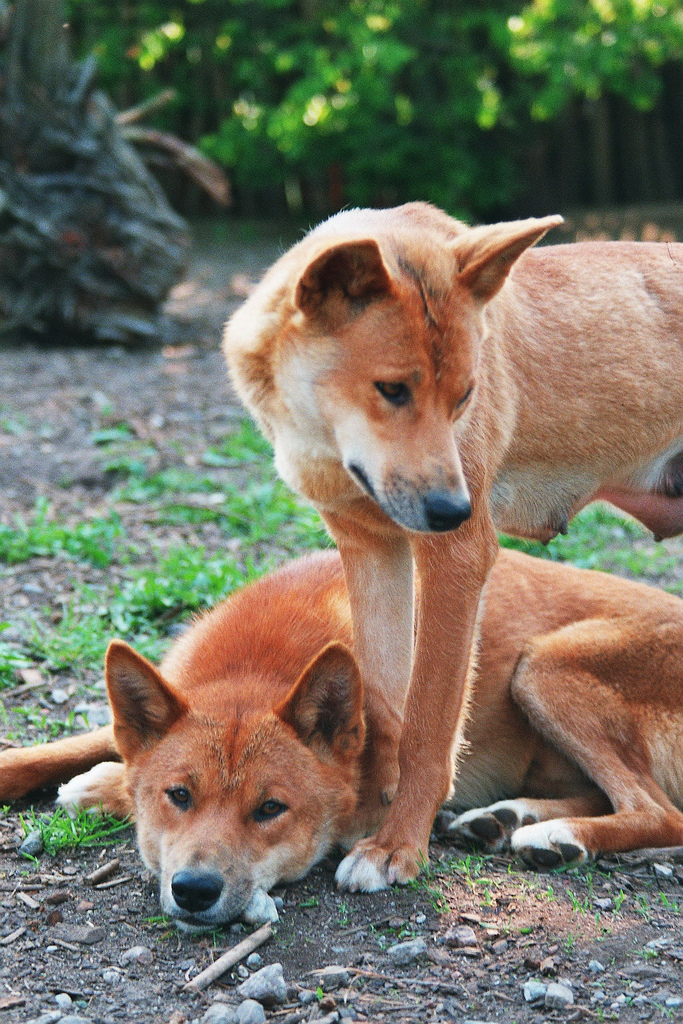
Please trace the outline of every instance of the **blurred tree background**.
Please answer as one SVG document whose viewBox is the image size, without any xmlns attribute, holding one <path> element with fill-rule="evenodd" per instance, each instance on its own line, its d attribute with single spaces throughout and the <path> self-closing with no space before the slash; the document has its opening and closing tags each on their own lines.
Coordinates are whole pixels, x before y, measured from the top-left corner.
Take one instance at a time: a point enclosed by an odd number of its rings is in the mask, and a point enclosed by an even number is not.
<svg viewBox="0 0 683 1024">
<path fill-rule="evenodd" d="M 73 36 L 79 54 L 96 53 L 102 85 L 119 108 L 128 108 L 171 86 L 176 98 L 156 114 L 157 125 L 197 145 L 228 169 L 238 214 L 319 216 L 346 205 L 386 205 L 417 198 L 429 199 L 453 213 L 483 219 L 507 214 L 584 206 L 683 200 L 683 14 L 679 0 L 499 0 L 184 0 L 173 2 L 112 2 L 108 0 L 68 0 Z M 175 203 L 189 213 L 200 199 L 185 182 L 167 179 Z"/>
</svg>

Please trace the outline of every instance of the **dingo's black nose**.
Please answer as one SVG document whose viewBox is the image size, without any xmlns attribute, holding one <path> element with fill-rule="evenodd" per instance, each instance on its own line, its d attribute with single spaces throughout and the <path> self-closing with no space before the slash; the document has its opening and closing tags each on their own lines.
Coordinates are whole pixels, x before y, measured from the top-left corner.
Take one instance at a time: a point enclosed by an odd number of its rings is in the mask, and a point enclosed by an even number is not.
<svg viewBox="0 0 683 1024">
<path fill-rule="evenodd" d="M 454 498 L 449 493 L 436 491 L 428 494 L 424 500 L 424 508 L 428 529 L 434 532 L 442 532 L 455 529 L 471 516 L 471 506 L 469 500 L 463 497 Z"/>
<path fill-rule="evenodd" d="M 174 874 L 171 884 L 172 895 L 177 905 L 182 909 L 191 913 L 198 913 L 208 909 L 216 903 L 223 889 L 223 880 L 219 873 L 187 869 L 182 869 Z"/>
</svg>

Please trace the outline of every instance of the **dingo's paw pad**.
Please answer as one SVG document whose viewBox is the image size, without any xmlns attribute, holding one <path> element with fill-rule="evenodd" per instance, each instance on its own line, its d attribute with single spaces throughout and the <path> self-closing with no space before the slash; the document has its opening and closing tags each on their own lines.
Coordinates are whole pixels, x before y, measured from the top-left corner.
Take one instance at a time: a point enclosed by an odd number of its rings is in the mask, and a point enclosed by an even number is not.
<svg viewBox="0 0 683 1024">
<path fill-rule="evenodd" d="M 398 848 L 391 852 L 376 844 L 373 839 L 361 841 L 339 865 L 335 876 L 338 888 L 351 891 L 374 892 L 394 884 L 406 884 L 415 878 L 419 872 L 421 857 L 417 848 L 407 845 Z"/>
<path fill-rule="evenodd" d="M 561 819 L 555 819 L 521 827 L 514 832 L 511 839 L 511 848 L 528 866 L 546 868 L 583 863 L 588 857 L 588 851 L 576 838 L 567 822 Z"/>
<path fill-rule="evenodd" d="M 509 800 L 496 802 L 488 807 L 475 809 L 462 814 L 452 823 L 448 830 L 448 836 L 455 841 L 467 841 L 485 845 L 490 851 L 498 851 L 508 848 L 511 834 L 523 825 L 527 825 L 536 821 L 536 817 L 523 800 Z"/>
</svg>

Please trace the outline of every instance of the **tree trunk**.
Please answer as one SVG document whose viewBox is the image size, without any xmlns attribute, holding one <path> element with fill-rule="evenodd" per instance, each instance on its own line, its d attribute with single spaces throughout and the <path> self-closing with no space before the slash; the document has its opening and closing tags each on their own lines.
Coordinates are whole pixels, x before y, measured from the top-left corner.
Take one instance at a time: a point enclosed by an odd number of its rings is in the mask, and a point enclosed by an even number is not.
<svg viewBox="0 0 683 1024">
<path fill-rule="evenodd" d="M 160 305 L 184 270 L 190 241 L 184 221 L 171 211 L 160 188 L 124 135 L 108 99 L 94 88 L 96 65 L 92 57 L 77 65 L 70 57 L 62 0 L 17 0 L 4 59 L 4 74 L 0 86 L 0 329 L 28 328 L 39 331 L 85 332 L 100 340 L 125 341 L 156 337 L 167 328 Z"/>
</svg>

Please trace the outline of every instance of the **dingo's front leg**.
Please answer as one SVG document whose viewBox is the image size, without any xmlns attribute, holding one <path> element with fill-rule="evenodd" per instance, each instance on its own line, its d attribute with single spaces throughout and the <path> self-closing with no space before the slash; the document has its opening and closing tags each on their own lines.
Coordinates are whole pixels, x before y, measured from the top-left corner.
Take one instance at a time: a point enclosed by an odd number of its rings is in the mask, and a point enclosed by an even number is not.
<svg viewBox="0 0 683 1024">
<path fill-rule="evenodd" d="M 428 843 L 435 812 L 447 796 L 452 782 L 453 754 L 460 739 L 466 710 L 467 678 L 481 592 L 497 552 L 496 537 L 487 514 L 477 515 L 454 533 L 411 537 L 420 590 L 416 650 L 399 753 L 400 777 L 398 790 L 386 819 L 376 835 L 357 844 L 337 869 L 337 883 L 344 889 L 374 891 L 394 882 L 407 882 L 415 876 L 428 855 Z"/>
<path fill-rule="evenodd" d="M 398 752 L 403 720 L 403 708 L 410 677 L 413 647 L 413 562 L 409 544 L 403 531 L 393 530 L 387 533 L 372 532 L 357 522 L 326 513 L 326 522 L 339 547 L 352 609 L 354 646 L 365 687 L 364 700 L 369 727 L 368 744 L 372 753 L 361 787 L 362 806 L 370 812 L 390 804 L 396 792 L 399 778 Z"/>
</svg>

